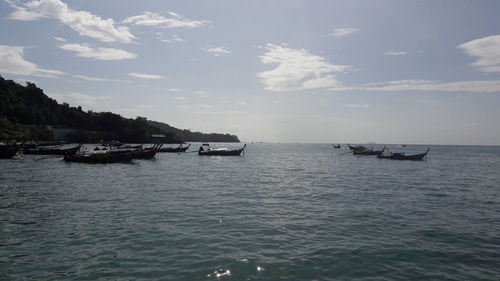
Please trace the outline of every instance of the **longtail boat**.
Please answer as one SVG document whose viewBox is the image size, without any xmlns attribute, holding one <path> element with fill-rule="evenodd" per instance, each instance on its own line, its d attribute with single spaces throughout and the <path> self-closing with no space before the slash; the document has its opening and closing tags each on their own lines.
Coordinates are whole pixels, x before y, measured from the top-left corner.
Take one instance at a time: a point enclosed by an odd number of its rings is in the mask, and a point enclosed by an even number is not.
<svg viewBox="0 0 500 281">
<path fill-rule="evenodd" d="M 157 152 L 161 152 L 174 153 L 186 152 L 188 148 L 189 148 L 191 144 L 187 144 L 189 145 L 184 147 L 183 146 L 181 143 L 178 147 L 165 147 L 158 150 Z"/>
<path fill-rule="evenodd" d="M 341 147 L 341 145 L 339 144 L 337 145 L 333 145 L 333 148 L 340 149 Z"/>
<path fill-rule="evenodd" d="M 246 146 L 246 143 L 241 149 L 231 150 L 225 149 L 227 148 L 209 148 L 208 150 L 204 150 L 202 145 L 200 147 L 198 153 L 199 155 L 206 156 L 240 156 L 241 154 L 244 150 Z"/>
<path fill-rule="evenodd" d="M 20 146 L 16 144 L 0 144 L 0 158 L 12 158 L 17 154 L 20 149 Z"/>
<path fill-rule="evenodd" d="M 362 145 L 352 146 L 348 144 L 349 149 L 352 151 L 366 150 L 367 149 L 366 147 Z"/>
<path fill-rule="evenodd" d="M 154 157 L 160 148 L 161 148 L 162 144 L 156 144 L 151 147 L 144 148 L 142 145 L 136 146 L 132 146 L 129 148 L 117 147 L 119 148 L 112 148 L 108 150 L 111 153 L 128 153 L 132 154 L 134 159 L 150 159 Z M 107 151 L 107 148 L 104 148 L 103 151 Z M 95 150 L 99 150 L 97 147 Z"/>
<path fill-rule="evenodd" d="M 134 154 L 130 152 L 113 152 L 109 150 L 94 150 L 94 151 L 77 154 L 67 155 L 64 156 L 64 160 L 68 162 L 75 162 L 95 164 L 117 163 L 124 162 L 131 162 L 134 158 Z"/>
<path fill-rule="evenodd" d="M 410 155 L 405 155 L 405 153 L 391 153 L 388 155 L 383 155 L 381 154 L 377 155 L 377 157 L 382 159 L 399 160 L 405 160 L 420 161 L 424 159 L 428 153 L 430 149 L 429 147 L 426 151 L 426 152 L 418 154 Z"/>
<path fill-rule="evenodd" d="M 354 155 L 377 155 L 382 154 L 386 147 L 385 145 L 384 148 L 381 150 L 373 150 L 373 147 L 372 149 L 354 150 L 352 151 Z"/>
<path fill-rule="evenodd" d="M 27 154 L 48 155 L 59 155 L 74 154 L 79 151 L 80 147 L 81 149 L 81 145 L 82 144 L 67 148 L 62 148 L 64 147 L 59 145 L 53 146 L 37 146 L 33 148 L 31 148 L 27 147 L 23 148 L 23 154 Z"/>
</svg>

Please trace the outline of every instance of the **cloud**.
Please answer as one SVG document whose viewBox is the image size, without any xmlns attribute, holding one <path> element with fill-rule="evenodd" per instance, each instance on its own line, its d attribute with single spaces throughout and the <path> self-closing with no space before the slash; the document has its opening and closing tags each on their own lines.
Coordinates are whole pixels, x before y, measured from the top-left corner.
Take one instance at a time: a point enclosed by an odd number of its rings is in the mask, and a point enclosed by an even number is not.
<svg viewBox="0 0 500 281">
<path fill-rule="evenodd" d="M 339 65 L 334 65 L 327 62 L 325 58 L 310 54 L 307 50 L 301 49 L 292 49 L 271 44 L 267 44 L 266 48 L 266 53 L 260 57 L 262 63 L 277 65 L 274 69 L 256 74 L 261 80 L 267 90 L 272 91 L 295 91 L 324 88 L 339 87 L 340 83 L 336 79 L 334 73 L 348 70 L 351 66 Z"/>
<path fill-rule="evenodd" d="M 409 54 L 405 51 L 389 51 L 385 53 L 385 55 L 394 56 L 398 56 L 405 55 Z"/>
<path fill-rule="evenodd" d="M 21 75 L 33 76 L 51 78 L 55 78 L 66 73 L 59 71 L 39 68 L 37 65 L 31 62 L 27 61 L 23 58 L 24 52 L 25 47 L 19 46 L 12 46 L 0 45 L 0 73 L 5 73 Z"/>
<path fill-rule="evenodd" d="M 74 77 L 89 81 L 111 81 L 111 80 L 103 78 L 93 77 L 86 76 L 82 75 L 73 75 Z"/>
<path fill-rule="evenodd" d="M 219 56 L 227 54 L 231 54 L 231 52 L 225 47 L 216 47 L 212 48 L 208 48 L 204 50 L 206 51 L 213 54 L 215 56 Z"/>
<path fill-rule="evenodd" d="M 15 10 L 15 11 L 8 15 L 7 19 L 17 20 L 28 21 L 36 20 L 44 18 L 48 17 L 47 16 L 35 11 L 28 11 L 26 8 L 18 6 L 17 3 L 19 1 L 9 0 L 5 0 L 6 3 Z"/>
<path fill-rule="evenodd" d="M 185 109 L 189 109 L 190 107 L 191 106 L 184 105 L 180 105 L 179 108 Z"/>
<path fill-rule="evenodd" d="M 243 101 L 238 101 L 237 104 L 240 105 L 246 105 L 247 103 Z"/>
<path fill-rule="evenodd" d="M 184 42 L 185 42 L 185 40 L 181 38 L 177 35 L 174 34 L 170 39 L 165 39 L 163 34 L 161 32 L 157 32 L 156 35 L 157 35 L 157 39 L 162 42 L 167 43 Z"/>
<path fill-rule="evenodd" d="M 54 37 L 55 40 L 61 42 L 66 42 L 66 39 L 59 37 Z"/>
<path fill-rule="evenodd" d="M 90 106 L 107 101 L 111 100 L 111 97 L 107 96 L 97 96 L 85 94 L 77 93 L 70 93 L 66 94 L 50 94 L 51 97 L 54 98 L 60 102 L 66 102 L 71 105 L 74 106 Z"/>
<path fill-rule="evenodd" d="M 172 12 L 168 12 L 168 17 L 163 16 L 157 13 L 149 12 L 142 13 L 143 14 L 126 18 L 122 23 L 129 24 L 138 25 L 151 26 L 163 28 L 179 28 L 183 27 L 190 28 L 195 28 L 200 27 L 206 25 L 210 23 L 210 21 L 202 20 L 190 20 L 178 14 Z"/>
<path fill-rule="evenodd" d="M 238 115 L 247 113 L 244 111 L 229 110 L 231 111 L 202 111 L 192 112 L 195 114 L 212 115 Z"/>
<path fill-rule="evenodd" d="M 133 73 L 128 73 L 128 76 L 136 78 L 145 79 L 161 79 L 165 78 L 165 76 L 149 74 L 138 73 L 132 72 Z"/>
<path fill-rule="evenodd" d="M 69 51 L 73 51 L 77 53 L 77 56 L 99 60 L 115 60 L 132 59 L 137 57 L 137 55 L 120 49 L 110 48 L 93 48 L 86 44 L 64 44 L 58 47 Z"/>
<path fill-rule="evenodd" d="M 213 105 L 203 104 L 199 104 L 200 107 L 207 108 L 211 108 L 212 106 Z"/>
<path fill-rule="evenodd" d="M 491 93 L 500 92 L 500 80 L 467 81 L 447 82 L 420 80 L 400 80 L 398 81 L 394 81 L 368 84 L 357 86 L 340 87 L 329 89 L 333 91 L 351 91 L 355 90 L 360 91 L 385 91 L 389 92 L 412 91 L 425 91 L 430 92 L 434 91 L 439 92 L 463 92 L 486 93 Z"/>
<path fill-rule="evenodd" d="M 201 98 L 207 98 L 209 95 L 209 93 L 205 91 L 195 91 L 194 94 Z"/>
<path fill-rule="evenodd" d="M 180 92 L 181 90 L 182 89 L 175 88 L 172 88 L 168 89 L 168 91 L 173 92 Z"/>
<path fill-rule="evenodd" d="M 334 37 L 341 37 L 349 35 L 354 33 L 360 30 L 357 28 L 336 28 L 333 33 L 330 34 Z"/>
<path fill-rule="evenodd" d="M 367 108 L 371 107 L 371 104 L 345 104 L 346 107 L 355 108 Z"/>
<path fill-rule="evenodd" d="M 175 96 L 174 99 L 179 100 L 186 100 L 187 98 L 183 96 Z"/>
<path fill-rule="evenodd" d="M 97 39 L 104 42 L 118 42 L 129 43 L 136 39 L 129 31 L 129 28 L 124 26 L 116 27 L 113 18 L 103 19 L 86 11 L 76 11 L 69 8 L 68 5 L 59 0 L 36 0 L 25 3 L 21 3 L 12 1 L 8 1 L 9 5 L 16 10 L 8 16 L 9 19 L 22 20 L 35 20 L 43 18 L 54 18 L 78 32 L 81 36 L 85 36 Z"/>
<path fill-rule="evenodd" d="M 478 59 L 473 63 L 471 65 L 478 68 L 481 72 L 500 72 L 500 35 L 495 35 L 486 37 L 467 42 L 462 44 L 457 47 L 465 51 L 465 53 L 471 56 L 478 57 Z"/>
</svg>

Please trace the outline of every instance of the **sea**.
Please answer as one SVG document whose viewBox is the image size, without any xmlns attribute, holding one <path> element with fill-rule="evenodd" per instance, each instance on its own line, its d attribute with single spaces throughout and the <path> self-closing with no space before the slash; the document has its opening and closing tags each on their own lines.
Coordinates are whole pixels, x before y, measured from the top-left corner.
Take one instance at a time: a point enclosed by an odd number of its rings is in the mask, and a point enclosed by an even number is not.
<svg viewBox="0 0 500 281">
<path fill-rule="evenodd" d="M 66 163 L 61 158 L 36 155 L 22 155 L 16 159 L 0 159 L 0 280 L 454 280 L 500 280 L 500 146 L 444 146 L 410 145 L 406 147 L 388 146 L 394 152 L 421 153 L 430 148 L 426 161 L 399 161 L 352 155 L 346 148 L 334 149 L 331 144 L 249 144 L 244 155 L 238 157 L 200 156 L 195 153 L 161 153 L 152 160 L 136 160 L 130 164 L 96 164 Z M 224 144 L 231 149 L 243 144 Z M 196 152 L 199 143 L 190 147 Z"/>
</svg>

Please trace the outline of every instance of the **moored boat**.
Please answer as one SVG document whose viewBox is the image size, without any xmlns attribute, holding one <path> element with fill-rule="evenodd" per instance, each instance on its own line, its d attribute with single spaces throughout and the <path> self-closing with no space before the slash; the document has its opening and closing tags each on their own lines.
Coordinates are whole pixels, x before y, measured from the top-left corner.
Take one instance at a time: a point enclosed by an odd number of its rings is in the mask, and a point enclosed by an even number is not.
<svg viewBox="0 0 500 281">
<path fill-rule="evenodd" d="M 132 154 L 134 159 L 150 159 L 154 157 L 160 148 L 161 148 L 162 144 L 156 144 L 151 147 L 144 148 L 142 145 L 136 146 L 130 146 L 130 148 L 123 148 L 123 146 L 116 148 L 106 149 L 108 148 L 101 149 L 101 151 L 109 151 L 109 152 L 114 154 L 121 153 L 128 153 Z M 97 147 L 95 150 L 99 150 Z"/>
<path fill-rule="evenodd" d="M 27 147 L 23 148 L 23 154 L 27 154 L 46 155 L 60 155 L 75 154 L 80 149 L 82 145 L 80 144 L 75 146 L 64 148 L 66 147 L 60 145 L 50 146 L 38 146 L 31 148 L 32 147 Z"/>
<path fill-rule="evenodd" d="M 246 143 L 241 149 L 231 150 L 226 149 L 228 148 L 210 148 L 206 150 L 203 149 L 203 146 L 200 146 L 198 153 L 199 155 L 206 156 L 240 156 L 246 147 Z"/>
<path fill-rule="evenodd" d="M 337 145 L 333 145 L 333 148 L 340 149 L 341 147 L 341 145 L 339 144 Z"/>
<path fill-rule="evenodd" d="M 92 151 L 83 153 L 69 155 L 64 155 L 64 160 L 68 162 L 75 162 L 95 164 L 117 163 L 124 162 L 131 162 L 134 158 L 134 154 L 130 152 L 113 152 L 109 150 L 96 150 Z"/>
<path fill-rule="evenodd" d="M 378 155 L 383 153 L 386 147 L 385 145 L 381 150 L 373 150 L 373 148 L 371 149 L 366 149 L 366 148 L 362 150 L 354 150 L 352 151 L 354 155 Z"/>
<path fill-rule="evenodd" d="M 20 146 L 16 144 L 0 144 L 0 158 L 12 158 L 19 152 L 20 148 Z"/>
<path fill-rule="evenodd" d="M 359 151 L 368 149 L 366 147 L 362 145 L 352 146 L 348 144 L 349 149 L 352 151 Z"/>
<path fill-rule="evenodd" d="M 385 155 L 381 154 L 377 155 L 377 157 L 382 159 L 399 160 L 405 160 L 420 161 L 424 159 L 427 155 L 430 149 L 429 147 L 424 153 L 409 155 L 405 155 L 405 153 L 404 152 L 400 153 L 390 153 L 389 155 Z"/>
<path fill-rule="evenodd" d="M 185 152 L 186 152 L 188 148 L 189 148 L 191 144 L 187 144 L 189 145 L 184 147 L 181 143 L 178 147 L 166 147 L 158 149 L 157 153 L 158 152 L 176 153 Z"/>
</svg>

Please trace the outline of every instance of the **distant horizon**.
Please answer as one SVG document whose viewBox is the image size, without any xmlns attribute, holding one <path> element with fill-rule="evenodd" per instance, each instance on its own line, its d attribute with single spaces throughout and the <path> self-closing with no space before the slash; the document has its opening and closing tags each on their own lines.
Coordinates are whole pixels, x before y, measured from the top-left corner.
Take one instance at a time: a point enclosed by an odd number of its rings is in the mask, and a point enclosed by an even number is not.
<svg viewBox="0 0 500 281">
<path fill-rule="evenodd" d="M 500 145 L 500 58 L 500 1 L 418 1 L 378 0 L 374 1 L 324 0 L 229 1 L 225 0 L 169 2 L 154 0 L 144 3 L 126 0 L 0 0 L 0 67 L 0 74 L 6 79 L 35 82 L 51 98 L 88 110 L 113 112 L 127 118 L 144 117 L 180 128 L 207 133 L 214 132 L 236 135 L 241 139 L 309 143 L 351 142 L 432 143 L 440 145 Z"/>
</svg>

